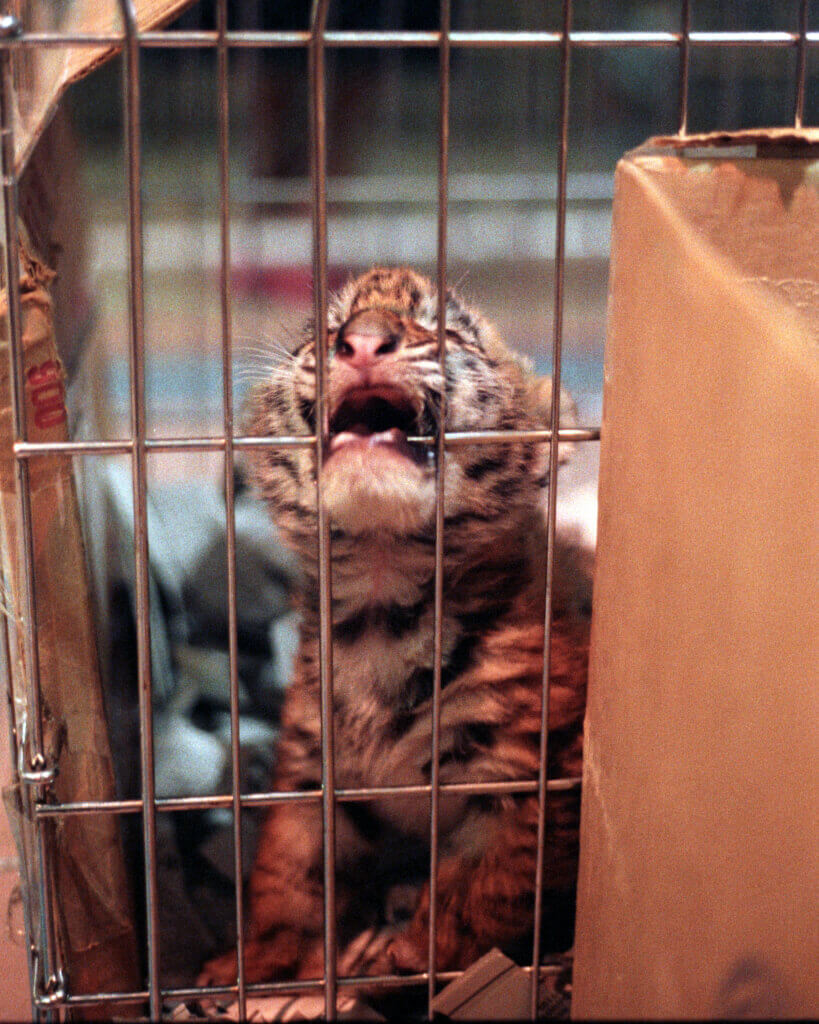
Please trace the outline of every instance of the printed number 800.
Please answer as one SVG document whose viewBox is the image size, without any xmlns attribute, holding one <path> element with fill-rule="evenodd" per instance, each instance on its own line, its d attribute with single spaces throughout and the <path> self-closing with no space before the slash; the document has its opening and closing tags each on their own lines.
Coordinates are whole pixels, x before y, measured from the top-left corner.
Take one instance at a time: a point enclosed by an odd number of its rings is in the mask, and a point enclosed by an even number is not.
<svg viewBox="0 0 819 1024">
<path fill-rule="evenodd" d="M 34 408 L 34 425 L 39 428 L 48 428 L 66 421 L 65 396 L 60 364 L 58 360 L 49 360 L 28 370 L 27 375 L 31 401 Z"/>
</svg>

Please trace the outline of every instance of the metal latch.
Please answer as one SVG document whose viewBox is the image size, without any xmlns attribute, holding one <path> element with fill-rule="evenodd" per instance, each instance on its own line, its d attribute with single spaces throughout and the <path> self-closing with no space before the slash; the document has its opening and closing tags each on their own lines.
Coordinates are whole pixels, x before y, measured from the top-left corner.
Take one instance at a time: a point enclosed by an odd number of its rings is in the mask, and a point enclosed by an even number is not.
<svg viewBox="0 0 819 1024">
<path fill-rule="evenodd" d="M 39 1009 L 45 1010 L 64 1005 L 67 999 L 67 980 L 64 972 L 60 969 L 42 982 L 38 980 L 35 984 L 33 995 L 34 1005 Z"/>
<path fill-rule="evenodd" d="M 20 761 L 18 773 L 21 780 L 27 784 L 48 787 L 54 782 L 57 772 L 56 764 L 49 765 L 45 755 L 39 751 L 31 757 L 29 767 L 24 767 L 24 757 L 21 745 Z"/>
</svg>

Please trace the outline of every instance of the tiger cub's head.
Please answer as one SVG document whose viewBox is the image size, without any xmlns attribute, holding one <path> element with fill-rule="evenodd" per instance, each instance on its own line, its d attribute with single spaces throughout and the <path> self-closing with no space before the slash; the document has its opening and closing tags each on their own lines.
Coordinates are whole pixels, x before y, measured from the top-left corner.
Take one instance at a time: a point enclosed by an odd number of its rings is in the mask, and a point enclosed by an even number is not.
<svg viewBox="0 0 819 1024">
<path fill-rule="evenodd" d="M 434 284 L 409 268 L 375 269 L 350 282 L 330 303 L 328 313 L 328 390 L 330 438 L 322 470 L 322 495 L 333 529 L 352 536 L 379 534 L 397 538 L 432 534 L 435 514 L 435 447 L 409 438 L 435 435 L 442 388 L 446 394 L 446 431 L 534 429 L 548 424 L 551 381 L 536 378 L 520 358 L 509 351 L 481 315 L 466 307 L 454 293 L 447 292 L 445 376 L 440 369 L 437 328 L 438 300 Z M 446 525 L 453 530 L 479 523 L 484 534 L 518 528 L 536 510 L 546 481 L 547 445 L 515 442 L 450 446 L 447 450 L 444 486 Z M 316 372 L 315 339 L 310 329 L 285 365 L 276 367 L 255 393 L 251 403 L 251 434 L 268 437 L 313 434 L 316 428 Z M 315 530 L 316 456 L 310 447 L 257 448 L 251 455 L 255 479 L 285 535 L 303 536 Z M 564 427 L 573 413 L 568 398 L 561 413 Z"/>
</svg>

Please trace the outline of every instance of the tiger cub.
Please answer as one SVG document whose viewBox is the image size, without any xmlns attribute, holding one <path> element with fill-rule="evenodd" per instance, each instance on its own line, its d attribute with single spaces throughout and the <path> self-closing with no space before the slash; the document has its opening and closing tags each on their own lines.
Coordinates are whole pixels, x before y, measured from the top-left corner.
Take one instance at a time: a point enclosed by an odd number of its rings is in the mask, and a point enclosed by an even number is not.
<svg viewBox="0 0 819 1024">
<path fill-rule="evenodd" d="M 330 302 L 328 393 L 331 436 L 322 471 L 322 495 L 331 523 L 332 636 L 336 787 L 344 789 L 430 783 L 433 668 L 435 465 L 431 448 L 407 438 L 434 434 L 441 391 L 446 397 L 446 431 L 542 428 L 552 392 L 501 342 L 491 326 L 450 291 L 446 299 L 446 373 L 440 371 L 437 333 L 438 298 L 433 283 L 409 269 L 373 269 L 349 284 Z M 441 783 L 534 780 L 539 760 L 544 629 L 546 444 L 511 442 L 448 447 L 444 475 L 445 544 L 439 765 Z M 532 933 L 538 817 L 537 793 L 440 794 L 436 961 L 438 970 L 463 968 L 494 945 L 509 949 Z M 363 948 L 355 939 L 368 931 L 383 937 L 363 959 L 341 955 L 351 974 L 410 973 L 427 969 L 429 904 L 429 796 L 423 793 L 338 803 L 336 821 L 336 906 L 340 951 Z M 275 804 L 262 827 L 249 888 L 249 931 L 244 950 L 248 981 L 322 976 L 323 870 L 321 806 L 315 802 Z M 316 458 L 311 447 L 254 450 L 252 472 L 286 543 L 300 555 L 303 572 L 301 639 L 294 678 L 286 695 L 274 789 L 297 792 L 321 787 L 321 755 L 318 644 Z M 588 638 L 588 595 L 575 579 L 554 597 L 548 777 L 576 777 L 580 772 Z M 316 428 L 316 341 L 310 326 L 288 365 L 272 373 L 252 402 L 252 433 L 263 436 L 312 434 Z M 545 846 L 545 924 L 575 883 L 578 848 L 578 798 L 574 791 L 549 793 Z M 230 953 L 206 964 L 201 980 L 222 985 L 236 980 L 236 954 Z M 557 565 L 571 578 L 572 551 L 557 551 Z M 553 935 L 553 948 L 570 938 Z"/>
</svg>

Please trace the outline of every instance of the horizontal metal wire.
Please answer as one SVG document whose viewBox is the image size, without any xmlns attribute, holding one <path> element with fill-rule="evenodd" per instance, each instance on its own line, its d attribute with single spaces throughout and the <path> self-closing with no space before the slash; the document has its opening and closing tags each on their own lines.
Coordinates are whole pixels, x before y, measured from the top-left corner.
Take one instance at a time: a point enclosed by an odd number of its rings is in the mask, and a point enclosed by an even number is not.
<svg viewBox="0 0 819 1024">
<path fill-rule="evenodd" d="M 124 814 L 141 812 L 143 807 L 142 798 L 94 801 L 55 804 L 37 804 L 35 809 L 38 817 L 59 817 L 82 814 Z M 538 786 L 537 780 L 506 780 L 491 782 L 469 782 L 440 784 L 439 792 L 464 795 L 499 795 L 537 792 Z M 431 784 L 415 784 L 362 788 L 336 789 L 335 794 L 339 802 L 360 802 L 375 799 L 430 795 Z M 229 794 L 214 794 L 209 796 L 195 796 L 171 798 L 156 798 L 156 809 L 169 812 L 209 810 L 232 807 L 233 797 Z M 300 791 L 276 791 L 241 795 L 242 808 L 266 807 L 279 803 L 296 803 L 319 802 L 323 796 L 320 789 Z M 547 792 L 563 792 L 580 789 L 581 780 L 580 776 L 550 779 L 547 783 Z"/>
<path fill-rule="evenodd" d="M 131 439 L 113 440 L 47 442 L 16 442 L 12 448 L 18 459 L 29 459 L 41 456 L 106 455 L 129 454 L 134 451 L 135 444 Z M 457 431 L 444 434 L 444 443 L 451 448 L 477 444 L 527 442 L 527 443 L 550 442 L 552 430 L 544 428 L 525 431 Z M 224 451 L 227 447 L 225 437 L 182 437 L 145 440 L 146 453 L 166 453 L 180 451 Z M 258 448 L 308 448 L 316 446 L 316 439 L 313 435 L 272 437 L 238 436 L 232 439 L 232 447 L 245 449 Z M 600 440 L 600 427 L 562 428 L 558 434 L 560 442 L 591 442 Z M 408 442 L 434 446 L 435 438 L 429 435 L 409 436 Z"/>
<path fill-rule="evenodd" d="M 549 442 L 553 432 L 548 428 L 524 431 L 506 431 L 496 430 L 449 432 L 444 434 L 444 442 L 447 447 L 465 446 L 476 443 Z M 600 441 L 600 427 L 582 427 L 580 428 L 563 428 L 558 431 L 558 440 L 568 442 Z M 408 441 L 433 445 L 434 439 L 427 437 L 409 437 Z"/>
<path fill-rule="evenodd" d="M 80 995 L 67 994 L 62 1000 L 55 1002 L 51 999 L 43 1006 L 39 1000 L 35 1000 L 35 1004 L 52 1010 L 62 1007 L 96 1006 L 114 1004 L 130 1004 L 147 1002 L 150 994 L 146 991 L 99 993 Z"/>
<path fill-rule="evenodd" d="M 324 37 L 326 46 L 333 48 L 434 48 L 440 45 L 440 33 L 436 31 L 328 31 Z M 561 46 L 562 32 L 492 31 L 451 32 L 450 41 L 452 48 L 555 48 Z M 609 32 L 573 31 L 568 36 L 574 48 L 675 47 L 683 43 L 683 32 L 613 31 Z M 692 32 L 689 36 L 692 47 L 787 47 L 799 44 L 800 34 L 796 31 L 725 31 L 721 32 Z M 13 39 L 0 39 L 0 48 L 122 46 L 123 33 L 84 33 L 30 32 Z M 311 39 L 309 31 L 244 31 L 226 32 L 225 41 L 230 48 L 291 48 L 306 47 Z M 199 30 L 143 31 L 138 38 L 141 46 L 152 48 L 216 48 L 219 37 L 217 31 Z M 804 40 L 809 47 L 819 45 L 819 31 L 807 32 Z"/>
<path fill-rule="evenodd" d="M 52 442 L 17 442 L 13 449 L 18 458 L 30 458 L 42 455 L 85 455 L 130 454 L 135 450 L 135 443 L 132 439 Z M 208 437 L 194 437 L 164 438 L 145 439 L 144 446 L 147 453 L 165 453 L 183 451 L 223 451 L 228 447 L 225 438 L 220 436 Z M 315 436 L 258 437 L 237 437 L 232 440 L 232 447 L 308 448 L 315 446 Z"/>
<path fill-rule="evenodd" d="M 147 990 L 141 991 L 77 994 L 70 994 L 56 1003 L 49 1003 L 49 1008 L 106 1005 L 118 1003 L 129 1004 L 147 1002 L 149 995 Z M 342 976 L 337 979 L 339 988 L 376 987 L 385 989 L 415 986 L 427 982 L 429 977 L 427 971 L 414 974 L 404 975 Z M 247 994 L 259 997 L 302 993 L 306 991 L 322 992 L 324 988 L 324 979 L 310 979 L 248 984 L 246 988 Z M 161 995 L 163 1000 L 186 1000 L 237 995 L 238 985 L 162 988 Z M 560 973 L 564 968 L 563 963 L 547 963 L 539 966 L 538 975 L 544 977 Z M 448 983 L 462 976 L 464 971 L 436 971 L 436 979 L 443 983 Z M 527 974 L 531 974 L 532 968 L 528 965 L 519 968 Z"/>
</svg>

